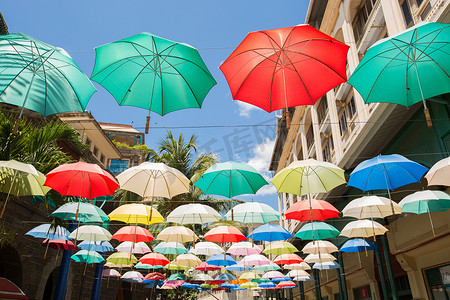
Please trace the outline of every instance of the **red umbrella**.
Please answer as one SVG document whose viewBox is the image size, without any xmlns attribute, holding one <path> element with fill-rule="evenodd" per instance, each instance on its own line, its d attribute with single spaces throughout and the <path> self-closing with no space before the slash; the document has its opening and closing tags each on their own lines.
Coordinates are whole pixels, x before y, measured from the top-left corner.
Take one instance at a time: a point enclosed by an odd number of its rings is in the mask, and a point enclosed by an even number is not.
<svg viewBox="0 0 450 300">
<path fill-rule="evenodd" d="M 228 82 L 234 99 L 246 102 L 261 108 L 269 112 L 280 109 L 302 105 L 312 105 L 327 92 L 339 84 L 347 81 L 346 70 L 346 58 L 349 47 L 343 43 L 319 31 L 308 25 L 299 25 L 292 27 L 253 32 L 248 35 L 220 67 Z"/>
<path fill-rule="evenodd" d="M 113 195 L 119 185 L 113 176 L 97 165 L 83 162 L 78 162 L 76 163 L 66 164 L 55 168 L 47 174 L 46 180 L 44 185 L 49 187 L 59 192 L 63 196 L 73 196 L 91 199 L 102 196 Z"/>
<path fill-rule="evenodd" d="M 155 272 L 147 274 L 144 278 L 146 280 L 164 280 L 167 278 L 164 275 L 158 272 Z"/>
<path fill-rule="evenodd" d="M 295 254 L 282 254 L 278 256 L 277 256 L 273 262 L 279 265 L 283 264 L 287 265 L 292 264 L 298 264 L 304 261 L 303 260 L 300 256 L 299 256 Z"/>
<path fill-rule="evenodd" d="M 1 277 L 0 278 L 0 299 L 28 299 L 28 298 L 19 287 L 12 282 L 8 279 Z"/>
<path fill-rule="evenodd" d="M 146 229 L 139 226 L 124 226 L 119 229 L 111 238 L 120 241 L 120 242 L 127 241 L 138 243 L 139 242 L 150 242 L 155 239 L 154 238 L 152 234 Z"/>
<path fill-rule="evenodd" d="M 294 282 L 290 281 L 281 281 L 277 286 L 281 288 L 291 288 L 296 287 L 296 284 Z"/>
<path fill-rule="evenodd" d="M 203 262 L 195 268 L 195 270 L 206 271 L 213 271 L 220 270 L 221 268 L 220 266 L 210 265 L 205 262 Z"/>
<path fill-rule="evenodd" d="M 170 262 L 169 261 L 163 254 L 157 253 L 148 253 L 139 259 L 140 262 L 144 264 L 147 264 L 155 266 L 155 265 L 159 265 L 164 266 L 168 264 Z"/>
<path fill-rule="evenodd" d="M 243 240 L 246 240 L 246 237 L 236 228 L 232 226 L 218 226 L 208 231 L 204 236 L 205 240 L 212 242 L 224 243 L 229 242 L 239 242 Z"/>
<path fill-rule="evenodd" d="M 70 250 L 74 250 L 78 248 L 75 246 L 73 241 L 69 240 L 53 240 L 45 239 L 42 243 L 42 245 L 48 247 L 56 249 Z"/>
<path fill-rule="evenodd" d="M 333 205 L 326 201 L 314 199 L 309 200 L 303 200 L 295 203 L 286 211 L 285 215 L 286 219 L 293 219 L 298 220 L 302 222 L 309 221 L 323 221 L 327 219 L 339 217 L 339 212 Z"/>
</svg>

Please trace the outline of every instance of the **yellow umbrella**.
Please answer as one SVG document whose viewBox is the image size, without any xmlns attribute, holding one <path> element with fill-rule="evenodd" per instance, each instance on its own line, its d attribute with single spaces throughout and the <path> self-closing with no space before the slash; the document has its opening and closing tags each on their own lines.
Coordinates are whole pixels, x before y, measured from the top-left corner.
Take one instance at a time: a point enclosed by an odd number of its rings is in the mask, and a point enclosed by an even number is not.
<svg viewBox="0 0 450 300">
<path fill-rule="evenodd" d="M 337 247 L 329 241 L 325 241 L 319 240 L 320 241 L 310 242 L 303 247 L 302 251 L 303 253 L 310 254 L 320 254 L 337 252 L 339 251 Z"/>
<path fill-rule="evenodd" d="M 116 266 L 127 266 L 135 264 L 138 261 L 136 257 L 132 254 L 125 252 L 116 252 L 112 254 L 106 259 L 107 263 L 108 264 L 112 264 Z"/>
<path fill-rule="evenodd" d="M 191 268 L 189 267 L 180 265 L 176 265 L 172 263 L 170 263 L 166 265 L 165 264 L 164 269 L 171 270 L 179 271 L 180 270 L 187 270 Z"/>
<path fill-rule="evenodd" d="M 239 278 L 239 280 L 252 280 L 262 278 L 259 275 L 254 272 L 246 272 L 242 274 Z"/>
<path fill-rule="evenodd" d="M 299 251 L 297 248 L 290 243 L 285 241 L 273 241 L 268 244 L 265 248 L 263 252 L 263 253 L 267 255 L 270 254 L 278 255 L 285 254 L 291 254 Z"/>
<path fill-rule="evenodd" d="M 164 219 L 160 213 L 155 209 L 150 206 L 142 204 L 126 204 L 120 206 L 114 210 L 108 215 L 111 221 L 115 220 L 123 222 L 130 224 L 143 224 L 148 225 L 158 223 L 163 223 Z"/>
</svg>

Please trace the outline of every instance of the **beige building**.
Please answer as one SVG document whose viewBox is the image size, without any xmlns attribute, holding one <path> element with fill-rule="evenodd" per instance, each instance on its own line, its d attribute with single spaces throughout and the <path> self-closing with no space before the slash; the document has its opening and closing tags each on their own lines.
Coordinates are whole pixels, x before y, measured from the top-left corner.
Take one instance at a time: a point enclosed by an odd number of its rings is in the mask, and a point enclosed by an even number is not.
<svg viewBox="0 0 450 300">
<path fill-rule="evenodd" d="M 399 153 L 430 168 L 437 160 L 449 156 L 450 147 L 448 95 L 428 102 L 434 122 L 433 128 L 427 128 L 421 103 L 408 108 L 391 104 L 377 103 L 367 105 L 353 87 L 345 83 L 331 90 L 313 106 L 303 106 L 290 109 L 291 121 L 290 129 L 286 129 L 284 113 L 277 121 L 277 137 L 270 167 L 275 173 L 296 160 L 312 158 L 332 162 L 350 173 L 359 162 L 380 154 Z M 386 234 L 387 239 L 379 239 L 381 264 L 374 253 L 342 254 L 345 276 L 345 282 L 338 278 L 336 269 L 320 273 L 322 299 L 346 299 L 340 290 L 347 290 L 348 299 L 446 299 L 450 297 L 450 230 L 450 211 L 443 213 L 431 213 L 437 236 L 432 233 L 428 215 L 402 215 L 384 220 L 390 231 Z M 379 39 L 394 35 L 423 20 L 446 23 L 450 23 L 450 0 L 311 0 L 305 22 L 350 46 L 347 59 L 347 76 L 351 75 L 369 47 Z M 341 209 L 351 200 L 362 195 L 362 191 L 342 186 L 325 195 L 315 195 L 320 199 L 325 199 Z M 279 194 L 279 213 L 283 213 L 300 198 L 293 195 Z M 392 193 L 392 198 L 397 202 L 409 193 L 426 187 L 425 183 L 402 188 Z M 280 222 L 294 234 L 303 225 L 296 221 L 284 220 Z M 304 285 L 307 299 L 317 299 L 313 282 Z M 333 221 L 338 229 L 343 227 L 345 220 Z M 383 264 L 392 265 L 392 271 L 385 268 Z M 396 288 L 393 293 L 390 288 L 393 284 Z M 297 288 L 295 298 L 300 296 Z"/>
</svg>

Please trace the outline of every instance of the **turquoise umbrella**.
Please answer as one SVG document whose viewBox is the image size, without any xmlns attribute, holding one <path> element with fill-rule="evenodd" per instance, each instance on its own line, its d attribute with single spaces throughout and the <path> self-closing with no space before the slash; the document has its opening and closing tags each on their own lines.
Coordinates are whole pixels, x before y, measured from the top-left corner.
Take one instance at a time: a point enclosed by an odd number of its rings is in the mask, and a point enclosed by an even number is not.
<svg viewBox="0 0 450 300">
<path fill-rule="evenodd" d="M 171 41 L 145 32 L 127 38 L 104 45 L 96 48 L 96 59 L 91 79 L 101 85 L 111 93 L 119 105 L 134 106 L 146 109 L 162 115 L 185 108 L 200 108 L 205 97 L 209 91 L 216 83 L 196 49 L 190 45 Z M 148 131 L 149 115 L 147 119 L 146 134 Z"/>
<path fill-rule="evenodd" d="M 65 112 L 78 111 L 83 112 L 91 96 L 96 90 L 90 81 L 78 67 L 65 50 L 52 46 L 22 33 L 0 35 L 0 71 L 2 75 L 0 81 L 0 102 L 11 104 L 21 107 L 20 118 L 24 108 L 37 112 L 44 116 Z"/>
<path fill-rule="evenodd" d="M 83 223 L 90 223 L 94 222 L 98 223 L 102 223 L 109 220 L 108 216 L 100 208 L 95 205 L 88 203 L 83 202 L 73 202 L 67 203 L 61 206 L 50 215 L 52 217 L 57 217 L 63 220 L 75 220 L 79 221 Z"/>
<path fill-rule="evenodd" d="M 101 254 L 100 254 L 95 251 L 80 250 L 78 252 L 71 256 L 71 260 L 72 259 L 77 262 L 90 263 L 99 263 L 104 261 L 104 259 Z"/>
<path fill-rule="evenodd" d="M 321 240 L 326 239 L 333 238 L 340 234 L 339 230 L 338 230 L 333 226 L 329 224 L 322 222 L 312 222 L 304 225 L 294 236 L 304 240 Z"/>
<path fill-rule="evenodd" d="M 153 252 L 155 252 L 163 254 L 172 254 L 177 255 L 187 253 L 188 251 L 184 246 L 184 245 L 178 242 L 161 242 L 156 246 L 154 247 Z"/>
<path fill-rule="evenodd" d="M 423 101 L 427 118 L 429 117 L 426 107 L 425 99 L 450 92 L 450 24 L 422 22 L 399 34 L 380 40 L 370 47 L 360 63 L 347 82 L 355 87 L 367 103 L 380 102 L 400 104 L 408 107 L 418 102 Z"/>
</svg>

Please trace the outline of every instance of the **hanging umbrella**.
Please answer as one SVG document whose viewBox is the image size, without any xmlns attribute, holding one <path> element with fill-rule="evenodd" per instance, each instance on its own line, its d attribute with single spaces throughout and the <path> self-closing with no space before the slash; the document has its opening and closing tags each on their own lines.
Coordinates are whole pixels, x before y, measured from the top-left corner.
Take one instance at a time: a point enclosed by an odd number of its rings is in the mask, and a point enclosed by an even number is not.
<svg viewBox="0 0 450 300">
<path fill-rule="evenodd" d="M 113 246 L 107 241 L 91 241 L 85 240 L 87 241 L 83 241 L 77 245 L 79 249 L 94 251 L 103 253 L 104 252 L 109 252 L 114 250 Z"/>
<path fill-rule="evenodd" d="M 77 228 L 73 231 L 70 233 L 69 238 L 74 239 L 82 240 L 95 241 L 108 241 L 112 238 L 110 237 L 112 236 L 110 232 L 104 228 L 96 225 L 84 225 Z"/>
<path fill-rule="evenodd" d="M 427 190 L 423 191 L 419 191 L 405 197 L 399 202 L 399 206 L 402 207 L 401 212 L 404 213 L 411 213 L 420 214 L 427 213 L 429 218 L 433 233 L 433 236 L 435 236 L 435 232 L 431 216 L 431 212 L 442 212 L 450 209 L 450 197 L 447 193 L 440 191 L 436 191 Z"/>
<path fill-rule="evenodd" d="M 52 224 L 43 224 L 38 226 L 37 226 L 25 233 L 27 235 L 28 235 L 32 236 L 36 238 L 40 238 L 52 240 L 65 240 L 69 239 L 70 232 L 65 228 L 58 225 L 56 226 L 52 226 Z"/>
<path fill-rule="evenodd" d="M 344 174 L 344 170 L 330 163 L 319 161 L 312 159 L 295 161 L 287 167 L 278 172 L 271 181 L 276 188 L 278 193 L 287 193 L 294 194 L 299 196 L 312 194 L 325 193 L 342 184 L 346 183 Z"/>
<path fill-rule="evenodd" d="M 367 103 L 379 102 L 394 103 L 408 107 L 418 102 L 423 102 L 427 118 L 431 125 L 425 100 L 432 97 L 450 92 L 450 82 L 448 74 L 450 66 L 447 54 L 450 48 L 450 24 L 422 22 L 396 35 L 378 41 L 369 48 L 358 66 L 352 74 L 348 83 L 355 87 Z"/>
<path fill-rule="evenodd" d="M 12 104 L 22 108 L 19 117 L 21 119 L 24 108 L 37 112 L 45 117 L 57 113 L 77 111 L 84 112 L 89 99 L 96 89 L 67 53 L 61 48 L 52 46 L 22 33 L 1 35 L 0 44 L 0 56 L 2 80 L 0 80 L 0 102 Z"/>
<path fill-rule="evenodd" d="M 256 266 L 267 265 L 271 263 L 269 259 L 266 257 L 262 255 L 258 254 L 254 254 L 246 256 L 239 262 L 239 264 L 247 266 Z"/>
<path fill-rule="evenodd" d="M 297 277 L 293 278 L 293 281 L 301 282 L 306 281 L 312 281 L 315 279 L 309 275 L 307 276 L 301 277 Z"/>
<path fill-rule="evenodd" d="M 279 265 L 300 264 L 299 263 L 303 262 L 303 259 L 299 256 L 295 254 L 281 254 L 275 258 L 273 262 Z"/>
<path fill-rule="evenodd" d="M 44 186 L 45 178 L 43 174 L 36 170 L 34 166 L 30 164 L 27 164 L 13 160 L 7 161 L 0 161 L 0 192 L 7 193 L 7 197 L 4 202 L 2 210 L 0 214 L 0 220 L 2 217 L 4 212 L 10 195 L 14 195 L 18 197 L 32 195 L 39 195 L 44 196 L 50 189 Z M 0 48 L 1 46 L 1 36 L 0 37 Z M 0 53 L 0 62 L 1 60 L 1 51 Z M 0 87 L 2 81 L 0 79 Z"/>
<path fill-rule="evenodd" d="M 107 258 L 107 263 L 109 263 L 120 266 L 129 266 L 134 264 L 138 261 L 136 257 L 132 254 L 124 252 L 116 252 L 112 254 Z"/>
<path fill-rule="evenodd" d="M 107 261 L 104 266 L 110 268 L 132 268 L 133 266 L 133 264 L 131 263 L 125 264 L 127 263 L 122 264 L 109 262 Z"/>
<path fill-rule="evenodd" d="M 119 174 L 117 177 L 121 189 L 124 190 L 130 191 L 145 198 L 161 197 L 170 199 L 177 195 L 189 192 L 190 180 L 182 173 L 178 170 L 161 163 L 145 162 L 137 166 L 132 167 Z"/>
<path fill-rule="evenodd" d="M 181 254 L 177 256 L 175 260 L 171 262 L 172 264 L 180 266 L 193 267 L 195 267 L 201 264 L 201 260 L 196 256 L 195 255 L 190 253 L 185 253 L 187 254 Z"/>
<path fill-rule="evenodd" d="M 419 182 L 428 169 L 417 163 L 397 154 L 391 155 L 380 155 L 368 160 L 361 162 L 353 171 L 350 175 L 348 186 L 352 186 L 362 190 L 362 191 L 375 190 L 393 190 L 399 187 L 412 183 Z"/>
<path fill-rule="evenodd" d="M 88 264 L 95 263 L 99 263 L 104 261 L 104 259 L 101 254 L 100 254 L 95 251 L 80 250 L 80 251 L 71 256 L 71 260 L 72 258 L 75 262 L 90 263 Z"/>
<path fill-rule="evenodd" d="M 214 222 L 219 221 L 222 217 L 216 210 L 209 206 L 200 204 L 192 203 L 194 204 L 190 204 L 182 205 L 174 209 L 167 217 L 167 222 L 177 223 L 182 225 L 187 224 L 202 224 Z"/>
<path fill-rule="evenodd" d="M 267 204 L 256 202 L 248 202 L 239 204 L 232 208 L 225 216 L 227 220 L 232 220 L 232 213 L 233 215 L 234 221 L 240 222 L 246 224 L 252 223 L 250 224 L 258 223 L 265 224 L 274 221 L 278 221 L 280 218 L 280 214 Z"/>
<path fill-rule="evenodd" d="M 177 273 L 175 274 L 170 275 L 167 279 L 167 281 L 171 281 L 186 280 L 187 278 L 188 277 L 184 274 Z"/>
<path fill-rule="evenodd" d="M 278 278 L 284 278 L 285 276 L 284 274 L 278 271 L 268 271 L 270 272 L 266 272 L 262 277 L 263 278 L 271 279 Z"/>
<path fill-rule="evenodd" d="M 258 271 L 265 271 L 263 272 L 279 270 L 282 268 L 276 264 L 272 262 L 269 262 L 271 263 L 265 265 L 255 266 L 253 268 Z"/>
<path fill-rule="evenodd" d="M 253 32 L 249 34 L 225 61 L 220 67 L 226 78 L 231 90 L 233 99 L 243 101 L 261 108 L 269 112 L 280 109 L 303 105 L 312 105 L 329 90 L 341 83 L 346 81 L 346 58 L 349 47 L 343 43 L 319 31 L 308 25 L 300 25 L 292 27 Z"/>
<path fill-rule="evenodd" d="M 286 219 L 293 219 L 298 220 L 302 222 L 309 221 L 323 221 L 332 218 L 338 218 L 340 213 L 333 205 L 326 201 L 313 199 L 308 200 L 304 200 L 294 203 L 285 213 Z"/>
<path fill-rule="evenodd" d="M 258 284 L 254 282 L 246 282 L 241 284 L 240 283 L 240 287 L 246 289 L 250 289 L 257 288 L 258 286 Z"/>
<path fill-rule="evenodd" d="M 339 250 L 340 252 L 344 252 L 348 253 L 353 252 L 360 252 L 372 250 L 376 250 L 377 246 L 374 244 L 370 242 L 363 239 L 350 239 L 343 244 Z"/>
<path fill-rule="evenodd" d="M 432 166 L 430 170 L 426 173 L 425 178 L 427 179 L 428 185 L 428 186 L 437 185 L 450 186 L 450 156 L 439 161 Z"/>
<path fill-rule="evenodd" d="M 288 254 L 292 253 L 300 251 L 299 250 L 289 242 L 280 240 L 281 241 L 275 241 L 271 242 L 267 245 L 266 246 L 263 252 L 263 253 L 267 255 L 272 254 L 278 255 L 283 254 Z"/>
<path fill-rule="evenodd" d="M 187 44 L 171 41 L 145 32 L 127 38 L 104 45 L 96 48 L 96 59 L 91 79 L 101 85 L 108 90 L 120 105 L 134 106 L 149 110 L 149 115 L 147 119 L 146 133 L 148 133 L 148 126 L 151 110 L 162 116 L 173 111 L 188 108 L 200 108 L 206 95 L 216 82 L 209 71 L 195 48 Z"/>
<path fill-rule="evenodd" d="M 310 270 L 311 268 L 306 262 L 302 262 L 298 264 L 294 264 L 286 265 L 284 267 L 285 269 L 296 270 Z"/>
<path fill-rule="evenodd" d="M 218 254 L 210 257 L 206 262 L 208 264 L 218 266 L 228 266 L 237 264 L 235 260 L 229 255 L 226 255 Z"/>
<path fill-rule="evenodd" d="M 145 254 L 151 252 L 151 250 L 147 245 L 145 242 L 138 242 L 134 243 L 130 241 L 125 241 L 121 243 L 116 247 L 116 251 L 123 252 L 137 254 Z"/>
<path fill-rule="evenodd" d="M 190 281 L 202 282 L 209 281 L 213 280 L 213 277 L 210 275 L 203 273 L 196 273 L 198 274 L 194 274 L 190 279 Z"/>
<path fill-rule="evenodd" d="M 298 269 L 294 269 L 296 270 L 292 270 L 288 272 L 287 276 L 292 278 L 295 277 L 305 277 L 310 275 L 306 272 L 306 271 Z"/>
<path fill-rule="evenodd" d="M 272 279 L 272 282 L 276 282 L 274 283 L 279 282 L 277 283 L 284 281 L 291 281 L 291 278 L 287 277 L 288 276 L 283 275 L 283 277 L 277 277 Z"/>
<path fill-rule="evenodd" d="M 117 270 L 113 269 L 104 269 L 102 272 L 102 277 L 120 277 L 121 275 Z"/>
<path fill-rule="evenodd" d="M 160 265 L 164 266 L 168 264 L 169 264 L 169 260 L 163 255 L 159 253 L 148 253 L 139 259 L 140 262 L 144 264 L 156 265 Z"/>
<path fill-rule="evenodd" d="M 303 253 L 310 254 L 330 253 L 337 252 L 339 251 L 337 247 L 332 243 L 328 241 L 324 241 L 318 240 L 320 241 L 310 242 L 303 247 L 302 251 Z"/>
<path fill-rule="evenodd" d="M 161 231 L 158 235 L 156 239 L 161 240 L 167 242 L 178 242 L 183 243 L 195 241 L 198 239 L 197 235 L 190 229 L 186 227 L 182 226 L 170 226 L 172 227 L 167 227 Z"/>
<path fill-rule="evenodd" d="M 184 245 L 178 242 L 160 242 L 158 245 L 153 248 L 153 252 L 155 252 L 163 254 L 172 254 L 177 255 L 185 253 L 189 252 L 188 251 L 184 246 Z"/>
<path fill-rule="evenodd" d="M 382 235 L 389 230 L 383 226 L 376 221 L 368 220 L 358 220 L 347 223 L 342 230 L 340 235 L 350 237 L 350 238 L 355 237 L 359 237 L 361 238 L 379 235 Z"/>
<path fill-rule="evenodd" d="M 239 285 L 228 283 L 230 282 L 226 282 L 222 284 L 221 283 L 220 287 L 226 288 L 228 289 L 235 288 Z"/>
<path fill-rule="evenodd" d="M 241 242 L 233 244 L 226 252 L 226 253 L 237 256 L 245 256 L 253 254 L 258 254 L 262 252 L 262 248 L 261 250 L 258 245 L 253 245 L 249 242 L 241 241 Z"/>
<path fill-rule="evenodd" d="M 74 196 L 89 199 L 107 195 L 113 195 L 119 185 L 113 176 L 97 165 L 83 162 L 78 162 L 74 163 L 66 164 L 57 167 L 48 173 L 46 177 L 45 185 L 59 192 L 63 196 Z"/>
<path fill-rule="evenodd" d="M 204 272 L 209 271 L 213 271 L 220 270 L 221 268 L 220 266 L 210 265 L 205 262 L 201 262 L 197 267 L 196 265 L 195 270 L 199 270 Z"/>
<path fill-rule="evenodd" d="M 225 243 L 230 242 L 239 242 L 243 240 L 246 240 L 246 237 L 236 228 L 232 226 L 219 226 L 210 230 L 204 235 L 204 239 L 211 242 Z"/>
<path fill-rule="evenodd" d="M 143 269 L 148 270 L 153 269 L 151 270 L 156 269 L 160 269 L 164 267 L 160 265 L 154 265 L 144 264 L 140 262 L 138 262 L 134 267 L 134 268 L 139 269 Z"/>
<path fill-rule="evenodd" d="M 334 261 L 331 261 L 329 262 L 315 263 L 312 268 L 314 269 L 323 270 L 337 269 L 340 268 L 340 265 Z M 304 277 L 303 275 L 302 277 Z"/>
<path fill-rule="evenodd" d="M 336 260 L 336 259 L 333 255 L 326 253 L 322 253 L 320 254 L 310 254 L 306 256 L 304 260 L 305 262 L 310 264 L 313 263 L 321 263 L 328 262 Z"/>
<path fill-rule="evenodd" d="M 251 267 L 240 264 L 240 262 L 234 265 L 226 266 L 225 269 L 229 271 L 248 271 L 252 269 Z"/>
<path fill-rule="evenodd" d="M 140 272 L 134 271 L 128 271 L 122 275 L 121 278 L 122 279 L 126 281 L 137 282 L 143 282 L 141 281 L 145 278 L 144 277 Z"/>
<path fill-rule="evenodd" d="M 265 224 L 256 228 L 253 232 L 249 234 L 248 238 L 251 239 L 258 241 L 268 241 L 285 240 L 290 238 L 293 236 L 287 230 L 282 227 L 278 225 L 266 224 Z"/>
<path fill-rule="evenodd" d="M 239 280 L 247 280 L 251 281 L 252 280 L 261 278 L 261 276 L 260 276 L 254 272 L 247 272 L 243 273 L 240 277 L 239 275 Z"/>
<path fill-rule="evenodd" d="M 92 204 L 79 201 L 80 202 L 72 202 L 64 204 L 58 208 L 49 215 L 52 217 L 56 217 L 63 220 L 67 220 L 78 221 L 84 223 L 103 223 L 109 220 L 108 216 L 104 213 L 102 209 Z"/>
<path fill-rule="evenodd" d="M 293 288 L 297 286 L 293 281 L 281 281 L 277 286 L 282 288 L 285 289 L 289 288 Z"/>
<path fill-rule="evenodd" d="M 396 214 L 400 214 L 402 207 L 390 199 L 383 197 L 376 196 L 372 196 L 364 196 L 360 198 L 355 199 L 346 205 L 342 211 L 344 217 L 353 217 L 359 219 L 372 218 L 384 218 L 391 215 Z"/>
<path fill-rule="evenodd" d="M 164 266 L 164 269 L 178 271 L 184 271 L 190 269 L 190 267 L 183 266 L 179 265 L 171 264 L 173 263 L 169 263 Z"/>
<path fill-rule="evenodd" d="M 111 238 L 117 240 L 121 242 L 127 241 L 136 243 L 143 242 L 150 242 L 155 239 L 154 238 L 152 234 L 146 229 L 142 227 L 138 226 L 124 226 L 117 230 L 116 232 Z"/>
<path fill-rule="evenodd" d="M 119 221 L 124 222 L 130 224 L 140 224 L 149 225 L 157 223 L 164 223 L 164 219 L 158 211 L 150 206 L 142 204 L 124 204 L 115 209 L 108 215 L 111 221 Z"/>
<path fill-rule="evenodd" d="M 144 278 L 146 280 L 164 280 L 166 279 L 165 275 L 161 274 L 163 273 L 156 272 L 151 273 L 147 274 Z"/>
<path fill-rule="evenodd" d="M 339 235 L 340 232 L 334 227 L 332 225 L 322 222 L 312 222 L 304 225 L 294 236 L 304 240 L 312 240 L 316 239 L 319 240 L 333 238 Z"/>
<path fill-rule="evenodd" d="M 188 252 L 197 255 L 201 255 L 210 256 L 224 253 L 224 251 L 221 247 L 216 244 L 212 242 L 200 242 L 196 244 L 195 248 L 191 248 Z"/>
<path fill-rule="evenodd" d="M 43 246 L 48 246 L 48 247 L 60 250 L 60 249 L 67 250 L 73 250 L 77 249 L 77 248 L 71 240 L 67 240 L 61 239 L 63 240 L 57 240 L 45 239 L 42 243 Z"/>
<path fill-rule="evenodd" d="M 264 282 L 266 283 L 262 283 L 258 285 L 258 288 L 272 288 L 276 286 L 276 284 L 272 282 Z"/>
</svg>

